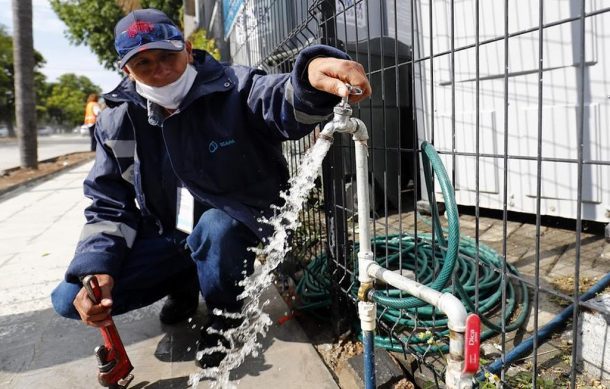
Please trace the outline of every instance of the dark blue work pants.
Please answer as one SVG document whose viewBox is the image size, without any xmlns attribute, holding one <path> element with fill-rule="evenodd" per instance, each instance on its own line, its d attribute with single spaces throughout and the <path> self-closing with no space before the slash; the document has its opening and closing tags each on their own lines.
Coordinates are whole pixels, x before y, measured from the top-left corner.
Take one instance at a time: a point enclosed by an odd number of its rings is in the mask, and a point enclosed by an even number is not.
<svg viewBox="0 0 610 389">
<path fill-rule="evenodd" d="M 197 281 L 209 311 L 215 308 L 237 311 L 241 308 L 241 302 L 237 301 L 237 296 L 243 289 L 237 285 L 244 276 L 244 270 L 248 275 L 253 272 L 254 253 L 247 249 L 259 243 L 257 237 L 244 225 L 233 218 L 223 211 L 212 208 L 204 212 L 190 235 L 175 231 L 162 235 L 137 237 L 119 275 L 115 278 L 112 292 L 113 304 L 112 315 L 120 314 L 152 304 L 170 293 Z M 82 285 L 62 281 L 52 293 L 53 308 L 62 316 L 75 319 L 80 318 L 72 302 Z M 185 237 L 190 251 L 184 248 Z"/>
</svg>

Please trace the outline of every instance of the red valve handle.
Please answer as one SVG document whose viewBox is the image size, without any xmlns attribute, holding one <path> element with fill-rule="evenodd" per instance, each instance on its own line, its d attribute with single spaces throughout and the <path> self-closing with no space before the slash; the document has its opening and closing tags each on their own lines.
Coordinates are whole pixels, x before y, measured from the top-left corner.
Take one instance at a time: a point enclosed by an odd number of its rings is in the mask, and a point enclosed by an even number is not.
<svg viewBox="0 0 610 389">
<path fill-rule="evenodd" d="M 465 351 L 464 352 L 464 366 L 463 373 L 475 374 L 478 371 L 479 365 L 480 337 L 481 324 L 480 319 L 477 314 L 470 314 L 466 320 L 466 326 L 464 344 Z"/>
</svg>

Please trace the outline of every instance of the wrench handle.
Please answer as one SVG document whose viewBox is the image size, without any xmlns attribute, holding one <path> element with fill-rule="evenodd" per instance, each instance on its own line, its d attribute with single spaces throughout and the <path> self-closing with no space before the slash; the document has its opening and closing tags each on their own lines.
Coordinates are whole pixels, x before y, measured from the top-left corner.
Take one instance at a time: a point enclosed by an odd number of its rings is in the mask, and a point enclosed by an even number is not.
<svg viewBox="0 0 610 389">
<path fill-rule="evenodd" d="M 87 292 L 89 299 L 95 304 L 99 304 L 101 300 L 101 289 L 98 281 L 95 275 L 86 275 L 82 280 L 83 285 Z"/>
</svg>

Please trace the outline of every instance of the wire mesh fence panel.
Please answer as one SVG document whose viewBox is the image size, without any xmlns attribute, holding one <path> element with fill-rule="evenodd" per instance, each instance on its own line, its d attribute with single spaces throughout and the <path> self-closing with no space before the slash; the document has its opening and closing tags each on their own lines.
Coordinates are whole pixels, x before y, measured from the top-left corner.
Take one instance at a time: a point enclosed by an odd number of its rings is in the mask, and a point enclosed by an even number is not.
<svg viewBox="0 0 610 389">
<path fill-rule="evenodd" d="M 274 73 L 290 71 L 299 51 L 319 42 L 339 48 L 363 65 L 373 88 L 373 96 L 352 109 L 368 128 L 370 213 L 358 215 L 353 144 L 349 138 L 337 136 L 324 164 L 322 174 L 302 213 L 301 226 L 293 235 L 292 274 L 297 274 L 301 308 L 319 316 L 333 315 L 338 334 L 354 328 L 357 282 L 358 223 L 372 223 L 374 259 L 385 268 L 459 297 L 469 312 L 477 312 L 483 319 L 481 367 L 476 378 L 482 385 L 527 388 L 603 386 L 610 377 L 610 338 L 606 323 L 610 314 L 608 295 L 603 293 L 609 281 L 610 247 L 603 235 L 610 213 L 610 174 L 609 89 L 610 5 L 607 1 L 543 0 L 526 2 L 514 0 L 245 0 L 228 35 L 232 60 Z M 449 335 L 446 316 L 435 307 L 417 302 L 399 290 L 377 282 L 378 326 L 376 346 L 394 354 L 421 386 L 443 386 Z M 300 141 L 283 145 L 292 174 L 297 170 L 302 154 L 316 141 L 313 135 Z M 420 144 L 430 142 L 439 154 L 443 165 L 424 168 Z M 460 211 L 456 230 L 443 209 L 454 202 Z M 458 239 L 458 254 L 449 258 L 448 241 Z M 444 192 L 440 180 L 444 178 L 453 190 Z M 444 274 L 451 275 L 440 284 L 437 279 Z"/>
</svg>

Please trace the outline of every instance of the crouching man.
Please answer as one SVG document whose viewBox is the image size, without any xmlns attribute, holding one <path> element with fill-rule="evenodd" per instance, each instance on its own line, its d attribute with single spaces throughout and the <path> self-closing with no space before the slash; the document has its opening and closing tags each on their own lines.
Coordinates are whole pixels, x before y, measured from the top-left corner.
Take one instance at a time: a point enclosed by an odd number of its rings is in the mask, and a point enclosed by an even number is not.
<svg viewBox="0 0 610 389">
<path fill-rule="evenodd" d="M 146 306 L 168 296 L 159 316 L 164 324 L 173 324 L 185 319 L 197 310 L 200 292 L 210 313 L 216 308 L 234 313 L 241 309 L 239 281 L 244 270 L 249 274 L 253 271 L 254 254 L 248 250 L 271 231 L 257 219 L 271 214 L 270 205 L 279 202 L 279 192 L 286 187 L 289 172 L 281 151 L 281 141 L 300 138 L 310 133 L 316 124 L 328 118 L 341 96 L 347 96 L 346 83 L 360 87 L 365 93 L 349 98 L 353 104 L 370 95 L 371 89 L 362 67 L 340 51 L 326 46 L 313 46 L 300 52 L 291 74 L 266 75 L 263 71 L 242 66 L 224 66 L 203 51 L 194 50 L 174 23 L 163 12 L 153 9 L 134 10 L 118 22 L 115 28 L 115 45 L 120 65 L 127 75 L 115 89 L 104 96 L 108 108 L 97 119 L 95 134 L 98 144 L 95 163 L 84 183 L 84 192 L 93 202 L 85 211 L 86 221 L 74 257 L 67 270 L 65 278 L 52 293 L 53 307 L 61 315 L 98 328 L 107 324 L 111 312 L 115 315 Z M 97 305 L 90 301 L 80 281 L 85 275 L 97 275 L 104 298 Z M 217 366 L 225 355 L 219 352 L 212 354 L 198 353 L 197 364 L 202 367 Z M 207 326 L 224 330 L 239 324 L 211 314 Z M 209 335 L 203 328 L 198 349 L 217 345 L 219 335 Z"/>
</svg>

